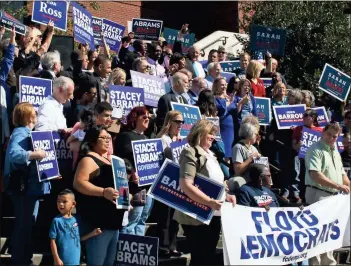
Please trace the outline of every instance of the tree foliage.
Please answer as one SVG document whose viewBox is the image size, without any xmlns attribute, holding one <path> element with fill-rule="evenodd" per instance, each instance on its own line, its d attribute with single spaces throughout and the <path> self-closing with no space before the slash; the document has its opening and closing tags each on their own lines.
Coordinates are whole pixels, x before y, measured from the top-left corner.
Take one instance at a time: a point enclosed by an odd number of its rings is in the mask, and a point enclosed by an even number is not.
<svg viewBox="0 0 351 266">
<path fill-rule="evenodd" d="M 294 87 L 304 89 L 317 90 L 319 77 L 326 62 L 341 70 L 349 74 L 351 71 L 351 33 L 349 15 L 343 12 L 347 7 L 346 2 L 322 1 L 301 1 L 297 2 L 285 1 L 279 1 L 275 2 L 267 1 L 261 2 L 242 2 L 243 19 L 239 23 L 246 33 L 250 34 L 252 24 L 282 28 L 287 29 L 287 39 L 285 49 L 285 56 L 280 58 L 280 65 L 279 69 L 284 73 L 288 83 Z M 244 45 L 246 51 L 249 51 L 249 43 L 242 39 L 241 41 Z"/>
</svg>

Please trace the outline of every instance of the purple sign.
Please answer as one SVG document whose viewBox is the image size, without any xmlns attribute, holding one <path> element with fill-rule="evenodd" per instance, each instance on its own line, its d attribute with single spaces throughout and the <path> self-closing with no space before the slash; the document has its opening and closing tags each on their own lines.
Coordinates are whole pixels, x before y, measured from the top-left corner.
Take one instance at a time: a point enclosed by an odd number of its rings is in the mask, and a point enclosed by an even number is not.
<svg viewBox="0 0 351 266">
<path fill-rule="evenodd" d="M 32 17 L 32 21 L 42 24 L 47 25 L 50 21 L 54 21 L 54 27 L 63 31 L 67 31 L 67 22 L 68 8 L 69 2 L 65 1 L 40 1 L 36 0 L 33 2 Z"/>
<path fill-rule="evenodd" d="M 125 27 L 112 21 L 105 19 L 103 19 L 102 28 L 102 32 L 104 36 L 106 42 L 109 46 L 112 51 L 118 52 L 120 47 L 121 41 L 124 34 L 125 28 Z"/>
<path fill-rule="evenodd" d="M 289 105 L 277 106 L 273 106 L 273 109 L 278 129 L 289 129 L 294 126 L 298 126 L 303 125 L 303 115 L 306 109 L 306 105 L 304 104 L 301 104 L 297 105 Z"/>
<path fill-rule="evenodd" d="M 183 139 L 178 141 L 171 142 L 170 145 L 171 150 L 172 154 L 173 160 L 175 163 L 179 163 L 180 155 L 183 149 L 190 146 L 188 143 L 186 138 Z"/>
<path fill-rule="evenodd" d="M 90 48 L 94 47 L 94 40 L 92 24 L 92 17 L 90 13 L 85 8 L 81 7 L 78 3 L 74 2 L 72 2 L 72 15 L 74 23 L 74 39 L 78 42 L 84 44 L 88 43 Z"/>
<path fill-rule="evenodd" d="M 172 110 L 175 110 L 181 112 L 183 117 L 184 123 L 182 126 L 180 134 L 181 137 L 186 137 L 188 136 L 193 125 L 198 121 L 202 119 L 201 113 L 199 107 L 190 105 L 172 102 L 171 103 Z"/>
</svg>

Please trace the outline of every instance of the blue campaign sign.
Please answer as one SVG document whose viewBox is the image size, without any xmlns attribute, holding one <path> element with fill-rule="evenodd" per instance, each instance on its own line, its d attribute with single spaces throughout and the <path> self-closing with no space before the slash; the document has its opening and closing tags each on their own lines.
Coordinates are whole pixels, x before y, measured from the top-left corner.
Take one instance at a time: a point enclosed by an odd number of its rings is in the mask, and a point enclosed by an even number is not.
<svg viewBox="0 0 351 266">
<path fill-rule="evenodd" d="M 220 75 L 221 76 L 225 78 L 227 83 L 229 82 L 232 77 L 235 77 L 235 73 L 223 72 L 221 72 Z"/>
<path fill-rule="evenodd" d="M 298 126 L 303 125 L 303 115 L 306 109 L 306 105 L 304 104 L 300 104 L 296 105 L 273 106 L 273 109 L 278 129 L 289 129 L 294 126 Z"/>
<path fill-rule="evenodd" d="M 92 24 L 94 40 L 94 44 L 97 45 L 102 45 L 102 29 L 103 19 L 101 18 L 96 17 L 92 16 Z"/>
<path fill-rule="evenodd" d="M 301 140 L 302 142 L 299 152 L 298 157 L 301 158 L 305 158 L 305 156 L 309 147 L 314 143 L 320 140 L 321 136 L 322 136 L 322 132 L 317 131 L 304 127 L 302 131 L 302 136 Z"/>
<path fill-rule="evenodd" d="M 262 79 L 264 83 L 264 87 L 266 88 L 272 85 L 272 78 L 260 78 Z"/>
<path fill-rule="evenodd" d="M 94 40 L 92 24 L 92 16 L 89 11 L 88 11 L 77 3 L 76 2 L 72 2 L 72 15 L 74 23 L 74 39 L 78 42 L 84 44 L 89 44 L 89 47 L 94 47 Z"/>
<path fill-rule="evenodd" d="M 326 111 L 325 107 L 323 106 L 324 107 L 319 107 L 311 108 L 317 112 L 318 116 L 317 120 L 320 127 L 325 127 L 328 122 L 329 122 L 329 118 Z"/>
<path fill-rule="evenodd" d="M 40 161 L 37 161 L 37 167 L 39 182 L 46 181 L 60 176 L 58 164 L 56 156 L 55 147 L 53 139 L 52 132 L 50 131 L 32 131 L 31 134 L 32 143 L 34 151 L 41 150 L 46 152 L 46 157 Z"/>
<path fill-rule="evenodd" d="M 343 140 L 343 136 L 340 136 L 340 134 L 336 142 L 336 146 L 339 152 L 340 153 L 344 151 Z"/>
<path fill-rule="evenodd" d="M 319 81 L 319 88 L 337 99 L 341 101 L 345 101 L 346 100 L 350 90 L 351 82 L 351 77 L 346 74 L 328 64 L 325 64 L 324 68 Z"/>
<path fill-rule="evenodd" d="M 73 156 L 72 152 L 69 147 L 69 144 L 67 144 L 67 138 L 64 133 L 56 131 L 52 131 L 52 134 L 55 146 L 56 156 L 60 170 L 60 172 L 62 175 L 65 170 L 71 173 L 72 171 L 73 160 Z"/>
<path fill-rule="evenodd" d="M 259 97 L 255 97 L 256 102 L 257 114 L 257 115 L 260 125 L 270 125 L 271 119 L 272 121 L 271 104 L 271 99 L 269 98 Z"/>
<path fill-rule="evenodd" d="M 180 155 L 183 149 L 191 146 L 188 143 L 186 138 L 181 139 L 183 140 L 175 141 L 170 143 L 171 152 L 172 154 L 173 160 L 175 163 L 179 163 Z"/>
<path fill-rule="evenodd" d="M 36 111 L 37 111 L 40 105 L 44 102 L 45 102 L 47 97 L 52 94 L 52 80 L 39 78 L 30 77 L 24 76 L 20 76 L 19 81 L 19 102 L 27 102 L 31 103 Z"/>
<path fill-rule="evenodd" d="M 221 66 L 223 72 L 232 72 L 239 68 L 240 68 L 240 60 L 234 60 L 232 61 L 225 61 L 219 62 Z"/>
<path fill-rule="evenodd" d="M 273 54 L 276 55 L 284 56 L 285 45 L 287 32 L 285 29 L 261 26 L 256 25 L 252 25 L 250 41 L 250 49 L 253 51 L 263 52 L 264 53 L 268 51 Z"/>
<path fill-rule="evenodd" d="M 33 2 L 32 17 L 32 21 L 42 24 L 47 25 L 51 19 L 54 23 L 54 27 L 63 31 L 67 31 L 67 24 L 68 8 L 69 2 L 65 1 L 40 1 L 36 0 Z"/>
<path fill-rule="evenodd" d="M 163 36 L 166 40 L 169 48 L 173 49 L 173 46 L 177 38 L 178 34 L 178 30 L 173 29 L 165 27 L 164 29 Z M 190 47 L 194 44 L 195 38 L 195 34 L 191 33 L 193 34 L 187 34 L 183 35 L 182 46 L 182 51 L 183 53 L 187 53 Z"/>
<path fill-rule="evenodd" d="M 151 188 L 149 195 L 157 200 L 202 222 L 205 224 L 209 224 L 213 216 L 214 212 L 210 207 L 191 200 L 180 188 L 179 180 L 180 170 L 179 165 L 167 159 L 166 159 L 157 178 Z M 216 182 L 211 179 L 198 174 L 194 178 L 194 185 L 200 189 L 205 194 L 211 198 L 219 200 L 221 199 L 224 192 L 224 185 Z"/>
<path fill-rule="evenodd" d="M 116 203 L 117 209 L 128 209 L 129 207 L 129 191 L 128 178 L 125 164 L 124 160 L 116 156 L 112 156 L 112 163 L 114 182 L 115 189 L 118 191 L 119 195 L 120 196 L 116 199 Z"/>
<path fill-rule="evenodd" d="M 181 130 L 180 135 L 182 137 L 187 137 L 189 133 L 191 128 L 197 121 L 202 119 L 199 107 L 190 105 L 172 102 L 171 103 L 172 110 L 175 110 L 181 112 L 183 117 L 184 123 Z"/>
<path fill-rule="evenodd" d="M 206 120 L 210 121 L 217 126 L 218 131 L 217 132 L 215 138 L 217 141 L 221 141 L 220 125 L 219 117 L 206 117 Z"/>
<path fill-rule="evenodd" d="M 132 23 L 132 30 L 134 33 L 134 38 L 137 39 L 154 41 L 158 41 L 162 29 L 163 23 L 163 21 L 156 20 L 146 19 L 133 18 Z"/>
<path fill-rule="evenodd" d="M 132 70 L 130 71 L 131 75 L 132 83 L 133 87 L 137 88 L 141 88 L 144 89 L 145 101 L 145 105 L 155 107 L 157 107 L 159 99 L 162 96 L 166 93 L 165 85 L 163 79 L 159 77 L 133 71 Z"/>
<path fill-rule="evenodd" d="M 12 30 L 13 27 L 15 27 L 15 32 L 21 35 L 25 35 L 26 31 L 26 26 L 19 21 L 8 14 L 5 11 L 1 10 L 0 11 L 0 25 L 4 25 L 4 27 L 10 30 Z"/>
<path fill-rule="evenodd" d="M 116 260 L 114 265 L 117 266 L 153 266 L 158 266 L 158 261 L 159 238 L 155 237 L 150 237 L 134 235 L 126 234 L 119 234 L 118 238 Z"/>
<path fill-rule="evenodd" d="M 136 172 L 139 177 L 139 186 L 143 186 L 152 184 L 156 178 L 158 174 L 162 164 L 164 155 L 163 154 L 163 147 L 161 139 L 149 139 L 151 140 L 146 140 L 132 141 L 132 146 Z"/>
<path fill-rule="evenodd" d="M 109 95 L 110 99 L 110 103 L 113 108 L 115 108 L 123 110 L 123 116 L 126 117 L 133 108 L 137 106 L 144 106 L 144 90 L 140 88 L 129 87 L 127 86 L 109 85 L 109 89 L 110 91 Z"/>
<path fill-rule="evenodd" d="M 106 43 L 109 45 L 110 49 L 116 52 L 118 52 L 120 47 L 122 38 L 124 34 L 125 28 L 125 27 L 112 21 L 105 19 L 103 19 L 102 28 L 102 32 L 103 32 Z"/>
</svg>

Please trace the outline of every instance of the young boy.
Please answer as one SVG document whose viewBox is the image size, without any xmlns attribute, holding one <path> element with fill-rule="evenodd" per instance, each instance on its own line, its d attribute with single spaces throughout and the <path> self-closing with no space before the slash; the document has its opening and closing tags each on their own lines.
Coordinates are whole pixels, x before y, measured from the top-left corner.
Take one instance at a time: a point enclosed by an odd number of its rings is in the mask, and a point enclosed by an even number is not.
<svg viewBox="0 0 351 266">
<path fill-rule="evenodd" d="M 57 205 L 58 209 L 61 214 L 54 218 L 51 227 L 49 234 L 50 242 L 51 249 L 54 260 L 54 265 L 80 265 L 80 254 L 81 250 L 80 241 L 84 241 L 90 238 L 103 233 L 98 227 L 88 234 L 80 238 L 79 227 L 76 218 L 72 214 L 72 209 L 76 206 L 75 197 L 74 193 L 70 189 L 66 189 L 59 193 L 57 200 Z"/>
</svg>

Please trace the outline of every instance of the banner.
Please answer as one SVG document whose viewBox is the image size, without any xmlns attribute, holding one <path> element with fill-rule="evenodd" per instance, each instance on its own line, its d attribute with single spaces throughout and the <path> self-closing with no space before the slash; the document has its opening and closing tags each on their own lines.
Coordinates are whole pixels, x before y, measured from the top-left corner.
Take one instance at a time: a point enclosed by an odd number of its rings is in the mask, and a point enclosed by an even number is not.
<svg viewBox="0 0 351 266">
<path fill-rule="evenodd" d="M 80 6 L 81 5 L 75 2 L 72 2 L 72 15 L 74 23 L 74 39 L 78 42 L 84 44 L 89 44 L 89 47 L 92 48 L 94 47 L 94 39 L 92 25 L 92 17 L 90 13 L 84 8 Z"/>
<path fill-rule="evenodd" d="M 112 155 L 111 157 L 112 159 L 112 163 L 114 182 L 114 188 L 118 191 L 119 195 L 119 196 L 116 200 L 116 205 L 117 209 L 128 209 L 129 207 L 129 191 L 128 178 L 125 164 L 124 160 L 116 156 Z"/>
<path fill-rule="evenodd" d="M 289 129 L 294 126 L 298 126 L 303 125 L 303 115 L 306 109 L 306 105 L 304 104 L 298 104 L 296 105 L 291 105 L 273 106 L 273 110 L 278 129 Z"/>
<path fill-rule="evenodd" d="M 272 54 L 277 55 L 284 56 L 286 37 L 287 31 L 284 29 L 269 27 L 254 25 L 253 24 L 251 30 L 250 47 L 251 51 L 255 51 L 265 53 L 268 51 Z"/>
<path fill-rule="evenodd" d="M 15 27 L 15 32 L 21 35 L 25 35 L 26 31 L 26 26 L 19 21 L 8 14 L 5 11 L 1 10 L 0 11 L 0 16 L 1 20 L 0 21 L 0 25 L 4 25 L 5 28 L 11 30 L 12 30 L 13 27 Z"/>
<path fill-rule="evenodd" d="M 218 63 L 222 66 L 221 67 L 223 72 L 230 72 L 230 73 L 235 71 L 236 69 L 240 68 L 240 60 L 235 60 L 231 61 L 223 61 Z"/>
<path fill-rule="evenodd" d="M 320 127 L 325 127 L 329 122 L 329 118 L 326 111 L 325 107 L 323 106 L 324 107 L 319 107 L 311 108 L 317 112 L 318 116 L 317 120 Z"/>
<path fill-rule="evenodd" d="M 215 125 L 216 125 L 218 130 L 216 134 L 215 138 L 217 141 L 221 141 L 220 125 L 219 117 L 206 117 L 206 120 L 210 121 Z"/>
<path fill-rule="evenodd" d="M 102 29 L 103 19 L 101 18 L 96 17 L 92 16 L 92 26 L 93 30 L 94 44 L 97 45 L 102 45 Z"/>
<path fill-rule="evenodd" d="M 28 102 L 32 104 L 36 112 L 37 111 L 38 111 L 39 106 L 45 102 L 47 97 L 52 94 L 52 80 L 39 78 L 30 77 L 24 76 L 20 76 L 19 81 L 19 102 Z"/>
<path fill-rule="evenodd" d="M 51 131 L 31 131 L 31 137 L 34 151 L 41 150 L 45 151 L 46 157 L 40 161 L 38 160 L 36 161 L 39 180 L 39 182 L 46 181 L 60 176 L 57 160 L 56 156 L 54 143 L 53 138 Z"/>
<path fill-rule="evenodd" d="M 264 87 L 266 88 L 272 85 L 272 78 L 261 78 L 261 79 L 264 83 Z"/>
<path fill-rule="evenodd" d="M 133 87 L 138 88 L 142 88 L 144 89 L 145 101 L 145 105 L 151 106 L 153 107 L 157 107 L 159 99 L 162 96 L 166 93 L 165 90 L 165 85 L 163 79 L 159 77 L 133 71 L 132 70 L 130 71 L 131 75 L 132 83 Z"/>
<path fill-rule="evenodd" d="M 127 116 L 132 109 L 137 106 L 144 106 L 144 92 L 142 89 L 133 87 L 114 85 L 109 85 L 109 89 L 110 91 L 109 95 L 110 99 L 110 103 L 113 108 L 115 108 L 123 110 L 123 116 Z"/>
<path fill-rule="evenodd" d="M 118 24 L 115 22 L 105 19 L 103 19 L 102 28 L 102 32 L 103 32 L 106 43 L 109 45 L 110 49 L 116 52 L 118 52 L 121 44 L 122 38 L 124 34 L 125 28 L 123 25 Z"/>
<path fill-rule="evenodd" d="M 33 3 L 32 16 L 31 20 L 40 24 L 47 25 L 50 20 L 54 22 L 54 27 L 60 30 L 65 31 L 67 30 L 67 22 L 68 10 L 69 2 L 65 1 L 41 1 L 35 0 Z"/>
<path fill-rule="evenodd" d="M 325 64 L 324 68 L 319 81 L 319 88 L 323 91 L 329 94 L 335 98 L 341 101 L 346 101 L 348 95 L 350 90 L 351 80 L 350 76 L 344 73 L 339 70 L 328 64 Z"/>
<path fill-rule="evenodd" d="M 115 266 L 129 266 L 134 265 L 157 266 L 158 264 L 158 253 L 159 239 L 156 237 L 150 237 L 134 235 L 126 234 L 119 234 L 118 238 L 117 247 L 116 261 Z"/>
<path fill-rule="evenodd" d="M 270 98 L 260 97 L 255 97 L 256 103 L 257 115 L 259 122 L 260 125 L 270 125 L 272 119 L 271 106 L 271 100 Z"/>
<path fill-rule="evenodd" d="M 181 112 L 183 117 L 184 123 L 182 126 L 180 134 L 181 137 L 187 137 L 189 133 L 191 128 L 197 121 L 202 119 L 199 107 L 190 105 L 172 102 L 171 103 L 172 110 L 175 110 Z"/>
<path fill-rule="evenodd" d="M 178 34 L 178 30 L 172 29 L 165 27 L 163 32 L 163 36 L 167 42 L 169 48 L 173 49 L 173 46 L 177 38 Z M 193 33 L 189 34 L 185 34 L 183 35 L 182 46 L 182 51 L 184 54 L 188 52 L 189 48 L 194 44 L 195 38 L 195 34 Z"/>
<path fill-rule="evenodd" d="M 152 184 L 156 178 L 158 174 L 162 164 L 163 160 L 163 148 L 161 139 L 149 139 L 151 140 L 146 140 L 132 141 L 132 145 L 133 153 L 135 164 L 136 172 L 139 177 L 139 186 L 143 186 Z"/>
<path fill-rule="evenodd" d="M 344 210 L 350 210 L 350 199 L 349 195 L 332 196 L 308 206 L 305 206 L 303 211 L 296 207 L 272 208 L 268 211 L 263 208 L 254 208 L 238 205 L 233 208 L 230 203 L 224 203 L 221 208 L 222 234 L 225 240 L 225 247 L 224 254 L 229 260 L 227 265 L 282 265 L 293 264 L 310 258 L 320 254 L 340 248 L 342 245 L 347 222 L 350 215 L 349 211 Z"/>
<path fill-rule="evenodd" d="M 179 165 L 167 159 L 166 159 L 155 182 L 150 189 L 149 195 L 159 201 L 170 207 L 182 212 L 191 217 L 205 224 L 209 224 L 212 218 L 214 211 L 209 207 L 192 200 L 180 189 L 179 178 Z M 224 185 L 216 182 L 211 179 L 198 174 L 194 178 L 194 185 L 211 198 L 221 200 L 224 192 Z"/>
<path fill-rule="evenodd" d="M 162 29 L 163 23 L 163 21 L 147 19 L 141 19 L 133 18 L 132 23 L 132 30 L 134 33 L 134 38 L 137 39 L 153 41 L 158 41 Z"/>
<path fill-rule="evenodd" d="M 230 79 L 233 77 L 235 77 L 235 73 L 223 72 L 221 72 L 220 75 L 221 76 L 225 78 L 227 83 L 229 83 Z"/>
<path fill-rule="evenodd" d="M 188 143 L 186 138 L 183 138 L 183 139 L 179 141 L 175 141 L 170 143 L 171 152 L 172 154 L 173 160 L 175 163 L 179 163 L 180 155 L 183 149 L 191 146 Z"/>
</svg>

